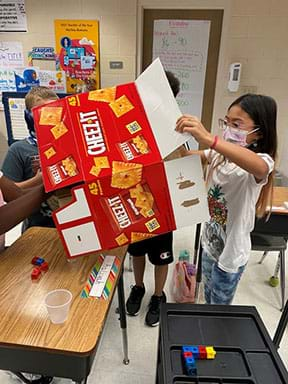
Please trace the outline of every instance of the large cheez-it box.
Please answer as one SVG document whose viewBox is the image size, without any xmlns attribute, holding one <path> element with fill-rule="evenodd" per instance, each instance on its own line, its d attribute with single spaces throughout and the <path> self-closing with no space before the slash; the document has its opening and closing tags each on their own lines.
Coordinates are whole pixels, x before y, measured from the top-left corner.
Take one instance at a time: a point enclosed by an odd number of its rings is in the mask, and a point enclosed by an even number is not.
<svg viewBox="0 0 288 384">
<path fill-rule="evenodd" d="M 174 193 L 169 190 L 176 188 L 183 193 L 184 189 L 193 187 L 195 183 L 185 179 L 176 166 L 178 177 L 175 173 L 175 167 L 166 167 L 162 159 L 163 153 L 163 145 L 155 134 L 149 120 L 149 113 L 156 109 L 151 105 L 145 109 L 135 82 L 67 97 L 33 109 L 45 189 L 51 191 L 73 185 L 71 202 L 53 213 L 54 220 L 69 257 L 73 257 L 104 249 L 111 249 L 122 245 L 141 240 L 176 229 L 179 225 L 177 216 L 183 216 L 183 212 L 176 214 Z M 199 197 L 184 200 L 183 209 L 197 205 L 201 206 Z M 162 131 L 166 138 L 165 126 Z M 188 169 L 187 162 L 182 166 Z"/>
</svg>

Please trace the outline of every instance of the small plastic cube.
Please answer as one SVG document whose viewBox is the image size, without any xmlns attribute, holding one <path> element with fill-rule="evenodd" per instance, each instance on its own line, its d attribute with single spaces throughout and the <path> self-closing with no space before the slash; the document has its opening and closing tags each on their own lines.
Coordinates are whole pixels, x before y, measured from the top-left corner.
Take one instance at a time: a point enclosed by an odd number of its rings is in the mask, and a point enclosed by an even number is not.
<svg viewBox="0 0 288 384">
<path fill-rule="evenodd" d="M 207 359 L 214 359 L 216 355 L 216 352 L 212 346 L 207 346 L 206 349 L 207 355 Z"/>
<path fill-rule="evenodd" d="M 42 258 L 40 258 L 38 257 L 36 261 L 36 264 L 34 264 L 39 266 L 45 262 L 46 261 Z"/>
<path fill-rule="evenodd" d="M 191 357 L 189 357 L 185 358 L 185 365 L 188 366 L 196 366 L 196 362 L 193 356 Z"/>
<path fill-rule="evenodd" d="M 191 346 L 191 350 L 194 358 L 197 359 L 201 358 L 200 357 L 199 348 L 198 346 Z"/>
<path fill-rule="evenodd" d="M 35 265 L 36 265 L 36 263 L 38 259 L 38 257 L 33 257 L 31 261 L 32 264 Z"/>
<path fill-rule="evenodd" d="M 44 261 L 40 266 L 39 266 L 41 271 L 45 272 L 48 271 L 49 267 L 48 263 Z"/>
<path fill-rule="evenodd" d="M 185 368 L 188 375 L 196 375 L 197 373 L 196 363 L 194 357 L 189 357 L 185 358 Z"/>
<path fill-rule="evenodd" d="M 196 366 L 191 366 L 186 368 L 187 374 L 189 376 L 197 376 L 197 370 Z"/>
<path fill-rule="evenodd" d="M 182 352 L 192 352 L 191 348 L 192 347 L 188 345 L 184 345 L 183 347 L 182 345 Z"/>
<path fill-rule="evenodd" d="M 206 347 L 204 346 L 199 346 L 199 349 L 200 359 L 207 359 L 207 354 Z"/>
<path fill-rule="evenodd" d="M 41 272 L 40 268 L 37 267 L 33 268 L 33 269 L 31 273 L 31 278 L 32 280 L 36 280 L 40 278 L 41 276 Z"/>
</svg>

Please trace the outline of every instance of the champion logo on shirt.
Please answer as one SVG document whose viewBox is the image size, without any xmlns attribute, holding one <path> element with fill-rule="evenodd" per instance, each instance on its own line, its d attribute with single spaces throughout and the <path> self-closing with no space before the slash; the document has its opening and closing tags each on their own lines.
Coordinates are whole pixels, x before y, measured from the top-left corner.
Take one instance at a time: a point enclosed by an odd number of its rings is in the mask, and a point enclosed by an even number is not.
<svg viewBox="0 0 288 384">
<path fill-rule="evenodd" d="M 171 253 L 169 252 L 164 252 L 160 254 L 160 259 L 164 260 L 170 258 L 171 257 Z"/>
</svg>

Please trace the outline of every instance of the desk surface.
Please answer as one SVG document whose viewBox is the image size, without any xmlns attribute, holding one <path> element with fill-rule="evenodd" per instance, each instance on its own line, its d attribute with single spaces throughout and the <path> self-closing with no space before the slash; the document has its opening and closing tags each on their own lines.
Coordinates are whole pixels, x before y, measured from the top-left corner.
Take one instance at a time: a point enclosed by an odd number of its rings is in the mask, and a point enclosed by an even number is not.
<svg viewBox="0 0 288 384">
<path fill-rule="evenodd" d="M 80 298 L 80 294 L 95 263 L 99 254 L 94 253 L 89 256 L 81 257 L 68 262 L 56 229 L 34 227 L 28 230 L 9 248 L 1 254 L 0 271 L 0 290 L 1 294 L 0 301 L 0 344 L 9 346 L 10 345 L 31 348 L 39 348 L 46 350 L 54 350 L 80 354 L 86 354 L 92 351 L 95 347 L 102 331 L 116 284 L 115 284 L 108 300 L 101 300 L 93 298 Z M 50 322 L 44 304 L 44 298 L 47 293 L 55 288 L 67 288 L 73 293 L 73 299 L 68 319 L 63 325 L 55 325 Z M 32 282 L 31 277 L 32 266 L 31 261 L 34 256 L 43 257 L 49 264 L 49 271 L 37 282 Z M 123 261 L 126 251 L 126 247 L 122 247 L 106 253 L 115 255 Z"/>
<path fill-rule="evenodd" d="M 285 209 L 284 205 L 283 204 L 284 202 L 288 202 L 288 188 L 286 187 L 274 187 L 273 192 L 272 212 L 274 213 L 281 214 L 288 214 L 288 209 Z M 279 207 L 279 209 L 276 208 Z"/>
</svg>

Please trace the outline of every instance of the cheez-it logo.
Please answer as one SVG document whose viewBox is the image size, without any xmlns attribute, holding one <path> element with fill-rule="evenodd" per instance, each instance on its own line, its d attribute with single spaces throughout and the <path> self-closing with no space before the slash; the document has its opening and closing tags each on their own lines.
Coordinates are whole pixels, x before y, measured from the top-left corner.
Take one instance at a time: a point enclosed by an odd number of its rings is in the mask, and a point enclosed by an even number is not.
<svg viewBox="0 0 288 384">
<path fill-rule="evenodd" d="M 96 111 L 89 112 L 80 112 L 79 116 L 80 118 L 80 122 L 84 135 L 87 146 L 87 153 L 93 156 L 101 154 L 105 152 L 106 150 L 105 142 L 103 136 L 98 116 Z"/>
<path fill-rule="evenodd" d="M 125 228 L 131 225 L 131 222 L 127 213 L 119 196 L 116 196 L 112 198 L 108 198 L 108 203 L 115 217 L 120 228 Z"/>
</svg>

